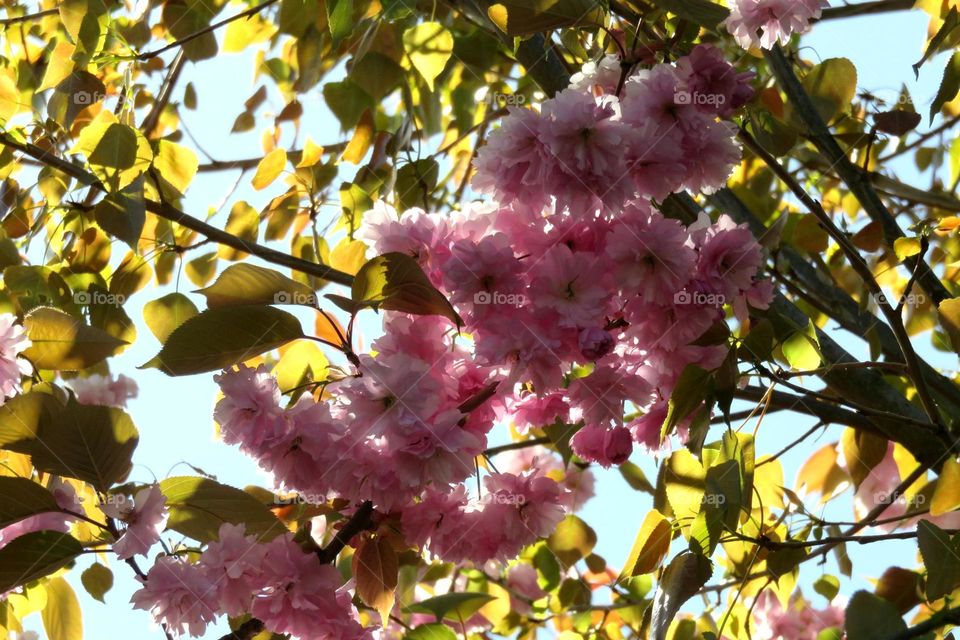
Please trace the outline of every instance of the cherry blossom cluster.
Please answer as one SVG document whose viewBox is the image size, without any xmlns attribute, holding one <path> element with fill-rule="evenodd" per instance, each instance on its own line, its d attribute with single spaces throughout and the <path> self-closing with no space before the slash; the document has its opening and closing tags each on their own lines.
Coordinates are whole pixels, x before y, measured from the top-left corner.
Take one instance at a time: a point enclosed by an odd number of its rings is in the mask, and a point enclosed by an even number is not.
<svg viewBox="0 0 960 640">
<path fill-rule="evenodd" d="M 161 556 L 149 571 L 142 587 L 131 597 L 135 608 L 147 610 L 174 636 L 200 636 L 219 615 L 238 616 L 249 614 L 262 621 L 268 630 L 300 639 L 343 640 L 371 640 L 373 634 L 359 623 L 350 592 L 335 567 L 320 564 L 316 556 L 303 550 L 288 532 L 265 543 L 246 533 L 244 526 L 225 523 L 221 526 L 217 540 L 208 544 L 196 564 L 175 556 Z"/>
<path fill-rule="evenodd" d="M 660 199 L 683 188 L 709 192 L 722 186 L 741 157 L 734 126 L 717 118 L 728 116 L 753 96 L 749 73 L 738 74 L 716 48 L 702 44 L 675 64 L 660 63 L 631 75 L 620 88 L 620 66 L 613 57 L 577 76 L 572 86 L 544 103 L 539 111 L 514 107 L 477 155 L 475 189 L 494 196 L 504 206 L 519 202 L 523 207 L 538 210 L 555 205 L 558 210 L 568 209 L 579 217 L 589 217 L 597 207 L 614 212 L 636 197 Z"/>
<path fill-rule="evenodd" d="M 751 637 L 757 640 L 776 640 L 788 638 L 792 640 L 817 640 L 821 632 L 828 629 L 842 630 L 844 626 L 844 610 L 841 602 L 828 604 L 824 609 L 818 609 L 798 591 L 792 594 L 785 606 L 780 601 L 776 594 L 768 589 L 760 594 L 752 605 Z"/>
<path fill-rule="evenodd" d="M 744 49 L 759 46 L 765 49 L 772 49 L 777 42 L 783 45 L 787 44 L 792 34 L 802 34 L 808 32 L 812 20 L 819 19 L 823 8 L 829 6 L 827 0 L 736 0 L 730 3 L 731 12 L 724 24 L 726 28 Z"/>
</svg>

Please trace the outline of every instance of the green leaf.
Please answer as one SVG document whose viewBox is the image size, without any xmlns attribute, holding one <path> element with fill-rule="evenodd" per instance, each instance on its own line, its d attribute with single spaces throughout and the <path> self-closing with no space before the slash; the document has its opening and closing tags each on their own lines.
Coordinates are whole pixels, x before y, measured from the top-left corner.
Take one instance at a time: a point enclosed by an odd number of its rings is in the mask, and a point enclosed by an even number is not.
<svg viewBox="0 0 960 640">
<path fill-rule="evenodd" d="M 130 184 L 150 166 L 153 156 L 149 142 L 137 129 L 111 120 L 112 114 L 106 112 L 108 117 L 101 117 L 84 127 L 79 136 L 76 145 L 69 153 L 80 153 L 84 155 L 97 177 L 113 191 L 122 189 Z"/>
<path fill-rule="evenodd" d="M 77 540 L 65 533 L 45 530 L 26 534 L 14 539 L 0 549 L 0 591 L 5 592 L 52 573 L 66 565 L 83 552 L 83 547 Z"/>
<path fill-rule="evenodd" d="M 839 592 L 840 585 L 839 580 L 837 577 L 830 575 L 822 575 L 813 585 L 814 590 L 829 601 L 833 600 Z"/>
<path fill-rule="evenodd" d="M 342 82 L 327 82 L 323 87 L 323 96 L 328 106 L 340 123 L 342 131 L 349 131 L 357 125 L 364 111 L 375 108 L 374 102 L 370 95 L 354 82 L 348 78 Z"/>
<path fill-rule="evenodd" d="M 0 476 L 0 527 L 4 527 L 27 517 L 40 513 L 57 512 L 60 508 L 53 495 L 45 488 L 36 482 L 25 478 L 6 476 Z"/>
<path fill-rule="evenodd" d="M 717 31 L 719 23 L 726 19 L 729 14 L 729 10 L 718 4 L 705 0 L 654 0 L 653 4 L 662 9 L 666 10 L 707 29 Z"/>
<path fill-rule="evenodd" d="M 818 368 L 822 362 L 819 344 L 816 334 L 816 328 L 810 320 L 808 326 L 803 330 L 797 331 L 784 341 L 782 345 L 782 351 L 784 356 L 793 369 L 804 371 L 812 370 Z"/>
<path fill-rule="evenodd" d="M 947 38 L 960 23 L 960 14 L 955 7 L 951 7 L 950 10 L 936 34 L 931 38 L 923 55 L 919 61 L 912 66 L 916 77 L 919 78 L 919 71 L 923 64 L 928 60 L 930 56 L 945 49 L 944 44 Z"/>
<path fill-rule="evenodd" d="M 960 533 L 951 538 L 949 534 L 928 520 L 919 521 L 917 528 L 917 538 L 919 550 L 927 569 L 926 590 L 927 600 L 931 602 L 938 599 L 951 592 L 960 582 Z"/>
<path fill-rule="evenodd" d="M 143 317 L 148 327 L 161 343 L 165 343 L 173 331 L 189 319 L 197 315 L 199 311 L 193 302 L 182 293 L 174 292 L 148 302 L 143 306 Z"/>
<path fill-rule="evenodd" d="M 95 206 L 94 211 L 95 220 L 100 227 L 109 234 L 123 241 L 131 247 L 134 251 L 138 251 L 138 244 L 146 219 L 146 214 L 143 178 L 138 178 L 129 185 L 123 189 L 109 193 Z"/>
<path fill-rule="evenodd" d="M 589 555 L 593 550 L 597 542 L 597 534 L 586 522 L 574 515 L 568 515 L 559 523 L 554 531 L 547 540 L 547 545 L 561 563 L 566 567 L 572 566 L 581 559 Z"/>
<path fill-rule="evenodd" d="M 803 87 L 809 95 L 814 105 L 824 121 L 829 123 L 837 116 L 848 109 L 856 93 L 857 81 L 857 73 L 856 68 L 851 61 L 845 58 L 830 58 L 812 68 L 802 80 Z M 786 107 L 791 115 L 787 117 L 792 123 L 801 124 L 793 113 L 791 104 L 787 103 Z"/>
<path fill-rule="evenodd" d="M 710 373 L 696 365 L 687 365 L 682 372 L 668 400 L 668 410 L 661 431 L 661 439 L 665 438 L 675 429 L 677 425 L 695 409 L 701 405 L 710 391 Z"/>
<path fill-rule="evenodd" d="M 182 0 L 169 0 L 163 4 L 162 15 L 162 23 L 166 26 L 173 38 L 180 40 L 192 36 L 190 40 L 184 43 L 181 48 L 186 58 L 194 62 L 215 57 L 218 50 L 217 38 L 213 32 L 207 32 L 198 36 L 194 36 L 208 27 L 215 10 L 206 8 L 203 2 L 186 2 Z"/>
<path fill-rule="evenodd" d="M 204 295 L 210 308 L 255 304 L 293 304 L 315 307 L 317 302 L 316 296 L 310 287 L 273 270 L 245 263 L 232 265 L 224 270 L 212 285 L 195 292 Z"/>
<path fill-rule="evenodd" d="M 655 491 L 653 486 L 646 477 L 640 467 L 628 460 L 619 466 L 619 471 L 629 485 L 632 489 L 653 495 Z"/>
<path fill-rule="evenodd" d="M 452 592 L 426 599 L 408 606 L 403 611 L 407 613 L 431 613 L 436 616 L 438 622 L 445 618 L 456 621 L 466 620 L 486 604 L 496 598 L 486 593 L 474 592 Z"/>
<path fill-rule="evenodd" d="M 419 207 L 428 209 L 429 196 L 436 188 L 439 177 L 439 166 L 435 159 L 427 158 L 406 164 L 397 171 L 395 186 L 395 192 L 402 210 Z"/>
<path fill-rule="evenodd" d="M 79 603 L 73 589 L 63 577 L 56 577 L 47 581 L 44 585 L 47 598 L 46 606 L 42 609 L 41 614 L 44 627 L 48 637 L 60 640 L 82 640 L 83 635 L 82 626 L 82 615 Z"/>
<path fill-rule="evenodd" d="M 419 315 L 438 315 L 448 318 L 458 326 L 462 326 L 462 320 L 442 293 L 433 286 L 415 259 L 408 255 L 397 252 L 391 252 L 369 260 L 356 275 L 351 290 L 351 299 L 358 305 L 376 307 Z"/>
<path fill-rule="evenodd" d="M 430 90 L 434 91 L 434 82 L 443 70 L 453 51 L 454 40 L 453 36 L 444 26 L 437 22 L 424 22 L 416 26 L 408 29 L 403 34 L 403 42 L 404 48 L 414 66 L 426 82 Z"/>
<path fill-rule="evenodd" d="M 960 52 L 954 52 L 951 56 L 946 66 L 942 80 L 935 98 L 931 104 L 930 113 L 930 120 L 932 121 L 946 103 L 952 101 L 960 91 Z"/>
<path fill-rule="evenodd" d="M 410 631 L 404 636 L 403 640 L 457 640 L 457 635 L 449 626 L 439 623 L 430 623 L 432 624 L 421 625 Z"/>
<path fill-rule="evenodd" d="M 284 311 L 268 306 L 247 305 L 240 307 L 228 307 L 208 309 L 186 321 L 171 333 L 159 354 L 140 368 L 154 367 L 171 376 L 189 375 L 222 369 L 249 359 L 305 336 L 296 317 Z"/>
<path fill-rule="evenodd" d="M 167 140 L 161 140 L 157 142 L 153 160 L 153 166 L 160 178 L 164 180 L 180 194 L 184 194 L 195 176 L 198 168 L 198 159 L 194 152 L 188 148 Z"/>
<path fill-rule="evenodd" d="M 160 482 L 160 490 L 166 498 L 170 514 L 167 527 L 201 542 L 210 542 L 218 539 L 218 530 L 223 523 L 245 524 L 246 533 L 265 541 L 287 532 L 286 528 L 267 506 L 243 490 L 228 486 L 207 478 L 183 476 L 168 478 Z"/>
<path fill-rule="evenodd" d="M 736 529 L 742 498 L 739 466 L 736 460 L 725 460 L 711 466 L 706 470 L 704 484 L 704 493 L 700 510 L 691 528 L 690 541 L 691 550 L 707 556 L 712 555 L 725 528 Z"/>
<path fill-rule="evenodd" d="M 60 370 L 79 370 L 93 365 L 116 353 L 127 343 L 99 329 L 86 325 L 80 320 L 58 309 L 50 307 L 37 307 L 24 318 L 24 325 L 33 344 L 23 353 L 39 369 Z"/>
<path fill-rule="evenodd" d="M 112 571 L 107 567 L 99 563 L 95 563 L 82 572 L 81 577 L 81 583 L 89 594 L 95 599 L 101 602 L 105 602 L 104 597 L 106 593 L 112 588 L 114 580 Z"/>
<path fill-rule="evenodd" d="M 65 306 L 72 302 L 72 291 L 60 274 L 47 267 L 32 265 L 16 265 L 6 267 L 3 272 L 3 281 L 7 291 L 11 296 L 19 312 L 26 313 L 36 307 L 52 305 Z"/>
<path fill-rule="evenodd" d="M 343 39 L 351 35 L 356 24 L 353 18 L 353 0 L 329 0 L 325 3 L 327 11 L 328 25 L 332 40 L 332 45 L 335 49 Z"/>
<path fill-rule="evenodd" d="M 488 9 L 488 15 L 501 31 L 512 37 L 523 36 L 559 28 L 577 25 L 603 25 L 604 12 L 601 4 L 590 0 L 502 0 Z"/>
<path fill-rule="evenodd" d="M 245 201 L 238 201 L 232 207 L 225 226 L 225 231 L 245 241 L 256 242 L 258 236 L 260 219 L 257 211 Z M 233 261 L 247 257 L 248 253 L 222 244 L 218 247 L 216 255 L 220 258 Z"/>
<path fill-rule="evenodd" d="M 650 637 L 654 640 L 665 640 L 669 626 L 682 604 L 699 591 L 712 576 L 712 567 L 709 559 L 695 553 L 683 552 L 673 559 L 662 574 L 652 605 L 651 633 Z"/>
<path fill-rule="evenodd" d="M 857 591 L 851 598 L 845 611 L 845 628 L 847 640 L 874 640 L 892 637 L 907 628 L 905 623 L 893 605 L 879 597 L 866 591 Z"/>
</svg>

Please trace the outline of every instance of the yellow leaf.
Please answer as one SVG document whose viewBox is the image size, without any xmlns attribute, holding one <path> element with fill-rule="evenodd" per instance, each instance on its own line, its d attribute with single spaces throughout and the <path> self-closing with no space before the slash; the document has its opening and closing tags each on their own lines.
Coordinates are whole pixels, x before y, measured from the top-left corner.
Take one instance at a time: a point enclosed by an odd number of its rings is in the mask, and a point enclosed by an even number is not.
<svg viewBox="0 0 960 640">
<path fill-rule="evenodd" d="M 0 122 L 4 122 L 16 115 L 20 108 L 20 94 L 13 79 L 6 75 L 0 73 Z"/>
<path fill-rule="evenodd" d="M 75 65 L 72 59 L 75 50 L 75 46 L 69 42 L 63 40 L 58 41 L 53 51 L 49 54 L 47 66 L 41 84 L 37 89 L 37 93 L 57 86 L 59 84 L 73 73 Z"/>
<path fill-rule="evenodd" d="M 172 185 L 180 194 L 184 194 L 196 174 L 198 166 L 198 159 L 193 151 L 183 146 L 167 140 L 160 140 L 157 145 L 157 150 L 152 164 L 161 177 Z"/>
<path fill-rule="evenodd" d="M 232 208 L 225 227 L 226 231 L 244 240 L 255 242 L 258 236 L 259 216 L 257 211 L 247 203 L 239 200 Z M 248 253 L 221 244 L 218 248 L 218 257 L 228 260 L 238 260 L 246 257 Z"/>
<path fill-rule="evenodd" d="M 247 46 L 269 40 L 277 30 L 276 26 L 256 14 L 243 19 L 231 22 L 227 27 L 224 37 L 223 51 L 229 53 L 235 53 L 243 51 Z"/>
<path fill-rule="evenodd" d="M 836 442 L 825 446 L 818 450 L 805 462 L 798 473 L 797 480 L 798 488 L 805 487 L 807 493 L 821 493 L 821 503 L 825 503 L 828 499 L 847 486 L 850 479 L 848 475 L 838 464 L 838 456 Z"/>
<path fill-rule="evenodd" d="M 343 155 L 343 159 L 347 162 L 355 164 L 359 164 L 362 160 L 371 146 L 375 132 L 375 125 L 371 111 L 367 109 L 363 113 L 356 127 L 354 134 Z"/>
<path fill-rule="evenodd" d="M 312 139 L 308 137 L 301 153 L 301 160 L 296 166 L 296 168 L 305 168 L 310 167 L 316 164 L 321 160 L 324 150 L 322 146 L 316 144 Z"/>
<path fill-rule="evenodd" d="M 621 579 L 653 572 L 659 567 L 668 553 L 672 536 L 672 529 L 670 523 L 664 515 L 655 509 L 647 514 L 637 534 L 633 547 L 621 572 Z"/>
<path fill-rule="evenodd" d="M 49 638 L 54 638 L 58 640 L 82 640 L 82 615 L 77 598 L 73 590 L 63 577 L 55 577 L 46 582 L 47 602 L 41 613 L 43 624 Z"/>
<path fill-rule="evenodd" d="M 352 565 L 358 597 L 366 604 L 379 612 L 385 626 L 395 599 L 394 593 L 398 583 L 398 563 L 395 551 L 387 538 L 363 538 L 352 559 Z"/>
<path fill-rule="evenodd" d="M 894 243 L 894 251 L 899 261 L 902 262 L 907 258 L 921 253 L 921 243 L 919 238 L 913 237 L 902 237 L 896 239 Z"/>
<path fill-rule="evenodd" d="M 950 457 L 945 463 L 940 473 L 930 506 L 930 514 L 935 517 L 960 508 L 960 464 L 955 457 Z"/>
<path fill-rule="evenodd" d="M 259 164 L 252 182 L 253 187 L 257 190 L 262 190 L 271 184 L 283 171 L 287 161 L 286 151 L 282 148 L 276 148 L 266 155 Z"/>
<path fill-rule="evenodd" d="M 951 298 L 941 301 L 938 307 L 938 314 L 941 325 L 948 335 L 954 350 L 960 354 L 960 298 Z"/>
<path fill-rule="evenodd" d="M 153 153 L 148 141 L 138 129 L 119 123 L 112 113 L 106 110 L 99 113 L 95 120 L 82 129 L 76 144 L 69 152 L 83 154 L 99 179 L 110 187 L 112 191 L 117 191 L 129 185 L 149 167 L 153 159 Z"/>
<path fill-rule="evenodd" d="M 402 38 L 405 49 L 413 65 L 424 79 L 430 90 L 434 91 L 434 82 L 442 71 L 452 54 L 454 41 L 452 34 L 438 22 L 424 22 L 405 31 Z"/>
<path fill-rule="evenodd" d="M 366 261 L 366 255 L 367 247 L 362 241 L 345 238 L 331 251 L 329 258 L 329 264 L 334 268 L 352 275 L 356 274 Z"/>
<path fill-rule="evenodd" d="M 281 356 L 274 369 L 273 373 L 281 390 L 285 392 L 310 382 L 325 380 L 327 373 L 328 360 L 316 342 L 307 340 L 298 340 L 281 349 Z"/>
</svg>

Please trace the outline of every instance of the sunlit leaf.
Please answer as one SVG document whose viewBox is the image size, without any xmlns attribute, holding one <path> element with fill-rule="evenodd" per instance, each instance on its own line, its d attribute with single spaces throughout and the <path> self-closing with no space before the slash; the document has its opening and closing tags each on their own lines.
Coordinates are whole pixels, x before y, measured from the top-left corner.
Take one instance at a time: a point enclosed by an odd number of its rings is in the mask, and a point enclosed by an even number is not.
<svg viewBox="0 0 960 640">
<path fill-rule="evenodd" d="M 0 589 L 4 592 L 50 574 L 69 563 L 83 551 L 81 544 L 69 535 L 61 532 L 45 530 L 26 534 L 15 538 L 0 549 Z"/>
<path fill-rule="evenodd" d="M 432 92 L 434 88 L 434 82 L 443 70 L 452 53 L 454 41 L 453 36 L 444 26 L 437 22 L 424 22 L 403 32 L 403 41 L 404 47 L 414 67 L 424 79 Z"/>
<path fill-rule="evenodd" d="M 256 536 L 259 540 L 266 541 L 288 531 L 268 507 L 245 491 L 219 483 L 211 479 L 199 477 L 179 476 L 160 481 L 160 489 L 166 499 L 170 514 L 167 527 L 201 542 L 210 542 L 218 539 L 218 530 L 223 523 L 244 524 L 247 535 Z"/>
<path fill-rule="evenodd" d="M 37 368 L 59 370 L 77 370 L 91 366 L 118 352 L 125 343 L 106 332 L 85 324 L 80 320 L 60 310 L 50 307 L 38 307 L 29 313 L 23 321 L 32 344 L 24 353 Z"/>
<path fill-rule="evenodd" d="M 47 581 L 44 586 L 47 593 L 47 604 L 43 609 L 41 613 L 44 628 L 49 638 L 56 638 L 60 640 L 82 640 L 83 635 L 82 624 L 82 615 L 78 599 L 72 588 L 63 577 L 56 577 Z"/>
<path fill-rule="evenodd" d="M 173 331 L 187 320 L 199 313 L 193 302 L 183 294 L 175 292 L 147 302 L 143 308 L 144 320 L 152 332 L 160 342 L 165 342 Z"/>
</svg>

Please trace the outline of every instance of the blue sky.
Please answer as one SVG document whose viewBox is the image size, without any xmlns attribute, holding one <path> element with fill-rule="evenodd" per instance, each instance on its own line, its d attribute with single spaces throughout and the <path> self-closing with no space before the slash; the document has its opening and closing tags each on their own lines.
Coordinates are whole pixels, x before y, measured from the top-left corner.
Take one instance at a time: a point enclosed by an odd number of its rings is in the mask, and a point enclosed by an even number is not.
<svg viewBox="0 0 960 640">
<path fill-rule="evenodd" d="M 212 412 L 217 390 L 210 374 L 172 379 L 155 370 L 138 371 L 134 368 L 150 359 L 160 347 L 142 321 L 142 304 L 177 288 L 152 286 L 132 298 L 125 309 L 137 324 L 140 335 L 135 345 L 113 361 L 112 370 L 136 378 L 141 395 L 128 406 L 141 435 L 131 479 L 147 482 L 172 475 L 191 475 L 190 464 L 216 476 L 222 482 L 241 486 L 265 482 L 254 463 L 232 448 L 215 441 Z M 936 91 L 945 61 L 943 55 L 927 63 L 918 82 L 909 66 L 921 56 L 927 25 L 927 16 L 918 10 L 821 24 L 804 41 L 804 56 L 814 60 L 845 55 L 857 65 L 859 88 L 896 93 L 904 82 L 912 92 L 919 112 L 924 113 Z M 230 136 L 230 128 L 243 103 L 259 86 L 253 79 L 251 54 L 222 54 L 197 66 L 188 63 L 174 99 L 181 99 L 187 79 L 192 81 L 200 98 L 198 111 L 181 111 L 185 123 L 201 145 L 219 161 L 261 155 L 259 131 Z M 597 494 L 581 515 L 600 533 L 598 552 L 616 566 L 623 562 L 643 518 L 651 506 L 648 496 L 630 491 L 616 471 L 597 471 Z M 127 602 L 137 586 L 125 564 L 110 560 L 117 580 L 104 605 L 90 598 L 79 583 L 80 571 L 92 561 L 85 557 L 68 577 L 82 602 L 85 638 L 103 638 L 122 629 L 127 637 L 163 640 L 163 634 L 151 624 L 148 613 L 131 610 Z M 858 573 L 853 584 L 844 582 L 842 592 L 849 594 L 894 561 L 907 567 L 915 564 L 915 546 L 910 542 L 885 544 L 882 559 L 870 547 L 850 548 Z M 318 87 L 302 98 L 305 110 L 299 143 L 305 135 L 322 144 L 339 140 L 339 126 L 325 107 Z M 201 174 L 190 190 L 185 209 L 202 218 L 208 205 L 225 197 L 235 182 L 238 171 Z M 812 419 L 776 414 L 759 431 L 758 452 L 772 452 L 810 426 Z M 248 185 L 253 173 L 248 173 L 222 213 L 211 222 L 222 226 L 231 203 L 245 198 L 257 209 L 282 190 L 279 183 L 263 192 L 254 192 Z M 783 459 L 787 485 L 791 486 L 802 455 L 794 452 Z M 363 343 L 368 344 L 379 323 L 371 314 L 360 327 L 367 333 Z M 284 105 L 278 94 L 272 93 L 262 111 L 278 112 Z M 924 351 L 937 365 L 955 367 L 956 359 Z M 852 518 L 849 501 L 841 501 L 833 515 L 845 520 Z M 633 459 L 653 478 L 655 462 L 636 454 Z M 227 631 L 224 622 L 210 629 L 204 638 L 217 638 Z M 195 288 L 184 275 L 179 278 L 179 290 L 188 293 Z M 43 633 L 38 615 L 30 617 L 26 627 Z M 818 446 L 837 439 L 840 429 L 832 428 Z M 288 147 L 293 133 L 288 122 L 282 143 Z M 861 345 L 851 342 L 846 345 L 856 354 L 866 354 Z M 824 571 L 836 572 L 831 561 Z M 193 296 L 202 309 L 203 297 Z M 305 327 L 313 321 L 304 313 Z"/>
</svg>

